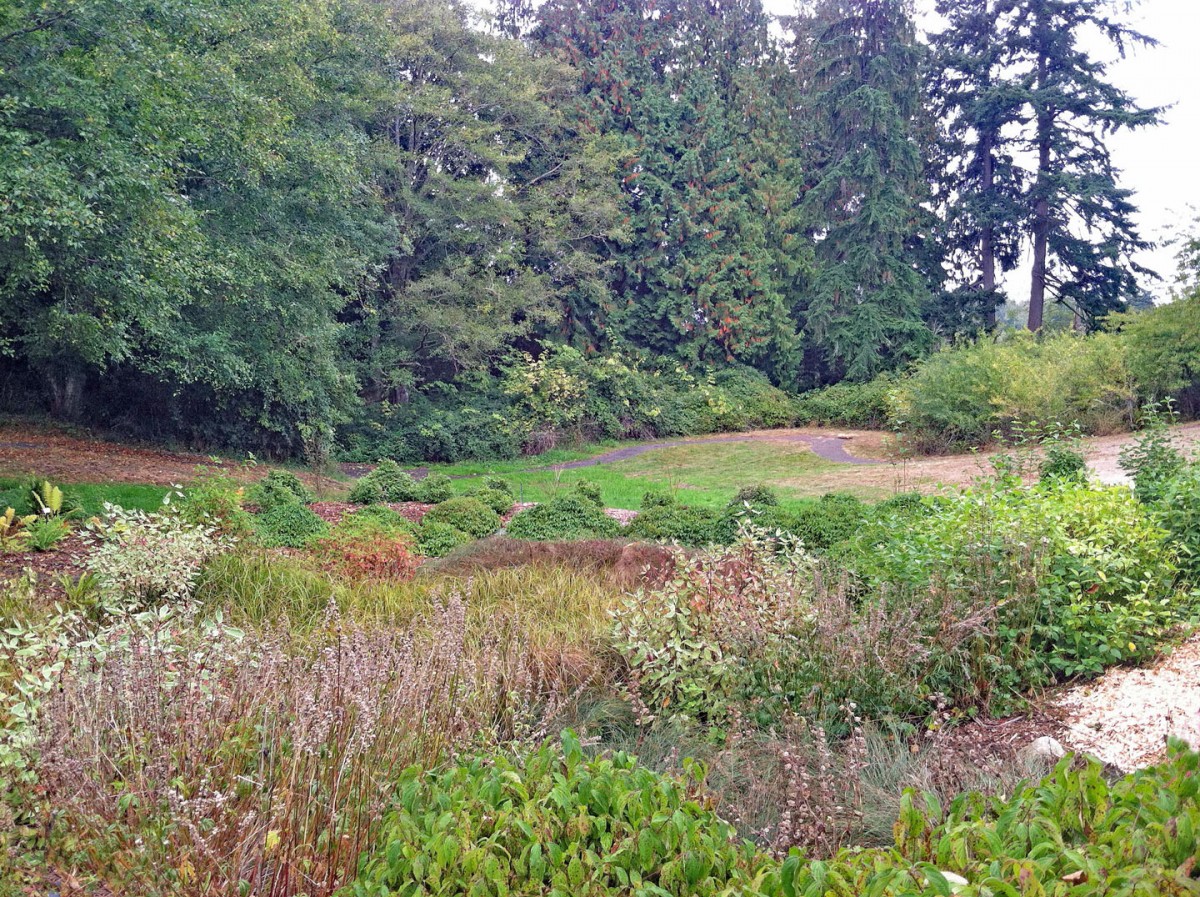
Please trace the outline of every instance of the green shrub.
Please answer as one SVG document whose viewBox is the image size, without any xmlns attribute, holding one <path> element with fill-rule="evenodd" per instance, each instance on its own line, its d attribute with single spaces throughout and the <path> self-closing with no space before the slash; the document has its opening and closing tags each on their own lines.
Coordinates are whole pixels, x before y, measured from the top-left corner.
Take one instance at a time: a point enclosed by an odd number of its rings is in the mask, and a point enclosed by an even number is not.
<svg viewBox="0 0 1200 897">
<path fill-rule="evenodd" d="M 865 383 L 842 383 L 805 393 L 794 400 L 794 415 L 799 423 L 863 428 L 868 429 L 881 429 L 887 426 L 889 421 L 889 394 L 897 382 L 893 377 L 885 375 Z"/>
<path fill-rule="evenodd" d="M 880 516 L 894 514 L 903 515 L 921 513 L 931 505 L 931 499 L 918 492 L 907 492 L 894 495 L 875 504 L 873 508 L 873 516 Z"/>
<path fill-rule="evenodd" d="M 481 482 L 481 489 L 502 492 L 512 497 L 516 494 L 508 480 L 498 477 L 489 476 L 483 478 Z"/>
<path fill-rule="evenodd" d="M 658 541 L 670 541 L 692 547 L 700 547 L 713 543 L 716 538 L 714 529 L 719 519 L 717 513 L 708 509 L 687 507 L 676 505 L 658 505 L 643 511 L 626 526 L 626 534 L 634 538 Z"/>
<path fill-rule="evenodd" d="M 572 490 L 575 494 L 581 496 L 592 503 L 599 508 L 604 508 L 604 502 L 600 486 L 593 482 L 586 480 L 580 480 L 573 485 Z"/>
<path fill-rule="evenodd" d="M 1086 479 L 1088 468 L 1085 456 L 1077 449 L 1064 445 L 1053 445 L 1046 449 L 1044 459 L 1039 468 L 1039 476 L 1042 481 L 1056 481 L 1081 482 Z"/>
<path fill-rule="evenodd" d="M 935 580 L 963 590 L 1005 588 L 1025 580 L 1036 593 L 1036 607 L 996 601 L 1000 618 L 1012 637 L 1021 640 L 1033 666 L 1016 673 L 1022 681 L 1009 684 L 1015 692 L 1036 683 L 1038 665 L 1052 678 L 1097 674 L 1109 665 L 1151 657 L 1165 631 L 1191 614 L 1189 602 L 1176 588 L 1176 555 L 1152 513 L 1123 488 L 1058 482 L 1029 487 L 992 483 L 937 504 L 929 513 L 883 523 L 884 534 L 869 526 L 851 547 L 851 564 L 871 582 L 923 588 Z"/>
<path fill-rule="evenodd" d="M 1189 296 L 1149 310 L 1113 317 L 1112 324 L 1120 328 L 1122 340 L 1127 348 L 1129 369 L 1136 383 L 1140 397 L 1147 402 L 1174 399 L 1186 416 L 1200 415 L 1200 291 Z"/>
<path fill-rule="evenodd" d="M 1123 447 L 1119 455 L 1119 465 L 1134 478 L 1135 493 L 1140 500 L 1147 503 L 1160 502 L 1169 483 L 1185 469 L 1187 461 L 1168 428 L 1176 421 L 1176 416 L 1168 404 L 1165 409 L 1158 405 L 1151 405 L 1143 410 L 1142 429 L 1133 442 Z"/>
<path fill-rule="evenodd" d="M 1164 528 L 1171 534 L 1172 543 L 1179 553 L 1181 567 L 1189 583 L 1195 587 L 1200 587 L 1200 464 L 1192 463 L 1161 488 L 1161 499 L 1155 507 L 1155 515 Z"/>
<path fill-rule="evenodd" d="M 511 537 L 538 541 L 610 538 L 620 533 L 620 526 L 615 520 L 607 516 L 597 504 L 576 490 L 555 496 L 548 501 L 528 509 L 516 515 L 509 524 L 508 533 Z"/>
<path fill-rule="evenodd" d="M 278 504 L 255 517 L 254 526 L 259 542 L 267 547 L 305 548 L 317 539 L 328 535 L 329 529 L 327 523 L 293 498 L 290 503 Z"/>
<path fill-rule="evenodd" d="M 1120 340 L 1112 334 L 1096 334 L 1085 337 L 1069 334 L 1039 338 L 1019 333 L 1001 342 L 986 340 L 947 348 L 932 356 L 890 392 L 890 422 L 918 448 L 934 449 L 987 443 L 996 433 L 1008 433 L 1018 421 L 1077 421 L 1084 433 L 1112 433 L 1129 425 L 1134 396 Z"/>
<path fill-rule="evenodd" d="M 436 504 L 450 499 L 453 495 L 452 481 L 448 476 L 441 474 L 429 474 L 417 483 L 413 494 L 414 500 L 425 503 Z"/>
<path fill-rule="evenodd" d="M 197 526 L 214 526 L 222 533 L 237 536 L 249 535 L 254 527 L 251 516 L 243 507 L 244 489 L 241 484 L 216 469 L 198 468 L 198 475 L 185 491 L 184 498 L 180 503 L 180 512 L 186 521 Z"/>
<path fill-rule="evenodd" d="M 428 511 L 423 520 L 432 523 L 445 523 L 476 538 L 482 538 L 497 531 L 501 522 L 498 514 L 482 502 L 476 498 L 463 496 L 449 499 L 436 505 Z"/>
<path fill-rule="evenodd" d="M 370 505 L 357 511 L 345 515 L 337 524 L 337 529 L 347 532 L 395 534 L 413 532 L 416 525 L 396 511 L 383 505 Z"/>
<path fill-rule="evenodd" d="M 844 494 L 830 493 L 815 501 L 805 502 L 781 516 L 780 525 L 803 542 L 806 548 L 821 550 L 827 549 L 851 537 L 860 527 L 868 515 L 870 508 L 855 496 Z"/>
<path fill-rule="evenodd" d="M 510 493 L 487 488 L 469 493 L 470 497 L 482 502 L 498 514 L 504 515 L 512 508 L 514 501 L 513 497 Z"/>
<path fill-rule="evenodd" d="M 284 505 L 303 504 L 293 491 L 281 483 L 264 479 L 250 487 L 247 493 L 247 500 L 262 513 Z"/>
<path fill-rule="evenodd" d="M 405 502 L 418 500 L 418 485 L 411 475 L 402 469 L 393 459 L 381 459 L 375 469 L 357 481 L 349 493 L 349 501 L 361 504 L 374 504 L 382 502 Z"/>
<path fill-rule="evenodd" d="M 645 492 L 642 497 L 640 506 L 643 511 L 649 510 L 655 508 L 675 506 L 676 502 L 675 496 L 669 491 L 658 489 L 653 489 Z"/>
<path fill-rule="evenodd" d="M 418 552 L 427 557 L 443 557 L 459 547 L 473 541 L 470 535 L 447 523 L 424 520 L 416 530 L 417 548 Z"/>
<path fill-rule="evenodd" d="M 407 770 L 397 783 L 397 807 L 385 821 L 381 843 L 387 846 L 365 860 L 350 895 L 372 897 L 408 893 L 417 881 L 424 892 L 449 895 L 506 894 L 521 897 L 575 894 L 604 895 L 653 894 L 662 897 L 711 897 L 731 893 L 749 893 L 758 870 L 767 862 L 747 845 L 736 845 L 733 829 L 700 801 L 702 768 L 689 766 L 690 776 L 683 780 L 662 776 L 638 765 L 634 757 L 620 752 L 609 758 L 585 760 L 576 737 L 564 732 L 561 749 L 548 745 L 516 763 L 502 756 L 471 760 L 436 775 L 417 768 Z"/>
<path fill-rule="evenodd" d="M 292 472 L 283 470 L 271 470 L 258 484 L 262 486 L 278 486 L 292 493 L 299 502 L 306 504 L 315 501 L 315 494 L 303 484 L 301 480 Z"/>
<path fill-rule="evenodd" d="M 905 795 L 895 828 L 896 844 L 890 849 L 846 849 L 828 862 L 810 862 L 795 851 L 760 886 L 771 897 L 834 894 L 903 897 L 921 894 L 961 894 L 967 897 L 994 895 L 1076 895 L 1080 897 L 1179 897 L 1196 893 L 1195 862 L 1196 832 L 1200 830 L 1200 757 L 1175 740 L 1169 747 L 1167 763 L 1109 782 L 1100 763 L 1067 756 L 1043 781 L 1025 786 L 1008 798 L 989 798 L 973 793 L 961 795 L 943 810 L 932 796 Z"/>
<path fill-rule="evenodd" d="M 746 504 L 757 507 L 775 507 L 779 504 L 777 495 L 771 487 L 760 485 L 741 487 L 730 503 L 730 507 L 740 506 Z"/>
<path fill-rule="evenodd" d="M 25 526 L 25 544 L 29 549 L 39 552 L 51 551 L 71 533 L 71 526 L 66 518 L 56 515 L 44 515 L 38 516 Z"/>
</svg>

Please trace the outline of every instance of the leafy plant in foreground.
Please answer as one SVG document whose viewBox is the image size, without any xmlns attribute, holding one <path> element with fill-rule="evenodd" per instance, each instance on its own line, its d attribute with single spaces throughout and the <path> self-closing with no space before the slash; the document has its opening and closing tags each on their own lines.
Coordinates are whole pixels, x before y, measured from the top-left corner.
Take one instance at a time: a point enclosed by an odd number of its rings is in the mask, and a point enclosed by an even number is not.
<svg viewBox="0 0 1200 897">
<path fill-rule="evenodd" d="M 500 527 L 499 515 L 476 497 L 463 497 L 449 499 L 436 505 L 428 511 L 423 519 L 433 523 L 441 523 L 448 524 L 476 538 L 483 538 L 497 531 Z"/>
</svg>

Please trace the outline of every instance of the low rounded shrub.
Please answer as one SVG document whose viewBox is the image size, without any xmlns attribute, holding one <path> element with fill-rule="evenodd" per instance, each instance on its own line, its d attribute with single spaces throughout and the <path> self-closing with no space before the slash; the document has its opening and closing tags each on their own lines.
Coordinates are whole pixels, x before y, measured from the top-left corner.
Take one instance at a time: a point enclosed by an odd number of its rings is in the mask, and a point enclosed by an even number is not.
<svg viewBox="0 0 1200 897">
<path fill-rule="evenodd" d="M 505 479 L 498 477 L 484 477 L 481 483 L 482 490 L 492 490 L 505 493 L 511 497 L 516 495 L 510 483 Z"/>
<path fill-rule="evenodd" d="M 327 523 L 302 504 L 294 500 L 290 503 L 279 504 L 256 516 L 254 525 L 258 540 L 266 547 L 304 548 L 315 540 L 328 534 L 329 528 Z"/>
<path fill-rule="evenodd" d="M 643 511 L 663 507 L 670 507 L 676 504 L 676 500 L 673 494 L 664 490 L 648 490 L 643 494 L 640 506 Z"/>
<path fill-rule="evenodd" d="M 620 526 L 617 521 L 607 516 L 597 504 L 575 490 L 530 508 L 516 515 L 509 524 L 508 533 L 511 537 L 542 541 L 599 538 L 610 538 L 620 533 Z"/>
<path fill-rule="evenodd" d="M 511 509 L 514 502 L 513 496 L 509 493 L 492 489 L 481 489 L 475 492 L 470 493 L 469 497 L 477 500 L 486 505 L 498 514 L 503 515 Z"/>
<path fill-rule="evenodd" d="M 626 534 L 635 538 L 658 541 L 670 541 L 691 547 L 699 547 L 716 542 L 715 527 L 719 519 L 718 513 L 707 509 L 668 505 L 652 507 L 641 512 L 626 528 Z"/>
<path fill-rule="evenodd" d="M 623 752 L 601 759 L 585 759 L 575 736 L 564 732 L 561 749 L 548 745 L 517 763 L 502 756 L 474 759 L 435 775 L 413 767 L 404 773 L 397 786 L 397 807 L 386 820 L 380 842 L 388 846 L 365 860 L 351 892 L 355 897 L 379 897 L 404 893 L 416 880 L 431 894 L 508 894 L 514 897 L 540 897 L 547 894 L 619 895 L 641 893 L 675 897 L 711 897 L 725 893 L 754 893 L 754 876 L 769 861 L 736 839 L 734 829 L 700 800 L 702 767 L 688 764 L 689 776 L 682 780 L 654 773 Z"/>
<path fill-rule="evenodd" d="M 447 523 L 426 520 L 416 529 L 417 548 L 420 553 L 427 557 L 443 557 L 459 547 L 472 541 L 472 537 L 466 533 Z"/>
<path fill-rule="evenodd" d="M 293 495 L 301 503 L 307 504 L 315 501 L 315 495 L 294 473 L 284 470 L 272 470 L 260 481 L 259 485 L 278 487 L 285 489 Z"/>
<path fill-rule="evenodd" d="M 777 495 L 773 489 L 765 485 L 758 485 L 742 487 L 731 501 L 729 506 L 740 506 L 746 504 L 758 507 L 776 507 L 779 503 Z"/>
<path fill-rule="evenodd" d="M 436 504 L 447 500 L 453 497 L 452 481 L 448 476 L 441 474 L 429 474 L 421 480 L 416 482 L 413 492 L 414 500 L 425 503 Z"/>
<path fill-rule="evenodd" d="M 415 524 L 393 509 L 378 504 L 368 506 L 344 516 L 337 525 L 336 529 L 348 532 L 411 533 L 415 528 Z"/>
<path fill-rule="evenodd" d="M 498 514 L 476 497 L 462 496 L 446 500 L 434 506 L 425 516 L 424 521 L 431 523 L 445 523 L 476 538 L 482 538 L 497 531 L 501 522 Z"/>
<path fill-rule="evenodd" d="M 361 504 L 373 504 L 381 502 L 404 502 L 418 500 L 418 485 L 411 475 L 402 469 L 393 459 L 381 459 L 375 469 L 357 481 L 350 491 L 349 500 Z"/>
<path fill-rule="evenodd" d="M 599 485 L 587 480 L 582 480 L 574 484 L 573 491 L 590 501 L 598 507 L 603 508 L 604 506 L 601 489 Z"/>
<path fill-rule="evenodd" d="M 400 582 L 410 580 L 417 572 L 418 562 L 410 550 L 411 540 L 408 536 L 378 532 L 358 533 L 335 530 L 333 534 L 318 541 L 313 552 L 324 570 L 355 582 L 381 581 L 386 582 Z"/>
<path fill-rule="evenodd" d="M 284 484 L 267 478 L 251 486 L 247 493 L 247 501 L 258 508 L 259 513 L 263 513 L 280 506 L 292 504 L 304 504 L 296 494 Z"/>
</svg>

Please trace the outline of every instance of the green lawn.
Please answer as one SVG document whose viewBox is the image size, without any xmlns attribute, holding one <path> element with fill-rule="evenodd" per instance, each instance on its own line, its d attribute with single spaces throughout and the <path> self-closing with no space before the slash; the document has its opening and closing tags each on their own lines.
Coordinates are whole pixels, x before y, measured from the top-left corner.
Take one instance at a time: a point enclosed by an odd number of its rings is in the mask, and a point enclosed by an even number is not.
<svg viewBox="0 0 1200 897">
<path fill-rule="evenodd" d="M 470 473 L 494 473 L 510 481 L 520 501 L 541 501 L 583 479 L 599 484 L 608 507 L 639 509 L 643 493 L 652 487 L 673 490 L 681 502 L 697 506 L 723 507 L 742 486 L 764 483 L 776 487 L 785 504 L 826 491 L 797 485 L 796 480 L 815 479 L 845 467 L 820 458 L 805 445 L 763 441 L 704 443 L 669 447 L 649 452 L 634 458 L 594 467 L 559 471 L 531 470 L 527 468 L 546 464 L 545 456 L 535 459 L 491 465 L 481 464 Z M 466 492 L 479 486 L 473 479 L 454 480 L 455 491 Z M 461 475 L 467 473 L 461 464 L 454 469 L 438 467 L 437 471 Z M 881 497 L 883 490 L 857 490 L 864 498 Z"/>
<path fill-rule="evenodd" d="M 115 483 L 103 484 L 68 484 L 54 483 L 62 489 L 67 499 L 75 501 L 87 516 L 101 514 L 105 501 L 125 508 L 152 511 L 159 509 L 169 488 L 152 485 Z M 9 506 L 22 507 L 26 499 L 25 492 L 27 481 L 10 478 L 0 478 L 0 513 Z"/>
</svg>

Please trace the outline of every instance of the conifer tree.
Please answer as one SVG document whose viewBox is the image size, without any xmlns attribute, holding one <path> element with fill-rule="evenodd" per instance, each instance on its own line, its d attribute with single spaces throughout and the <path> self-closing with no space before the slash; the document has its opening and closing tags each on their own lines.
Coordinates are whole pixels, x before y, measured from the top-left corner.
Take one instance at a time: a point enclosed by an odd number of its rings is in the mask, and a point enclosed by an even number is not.
<svg viewBox="0 0 1200 897">
<path fill-rule="evenodd" d="M 920 54 L 908 5 L 902 0 L 820 0 L 797 22 L 797 65 L 805 94 L 804 112 L 816 124 L 815 143 L 820 153 L 818 175 L 804 200 L 815 245 L 816 267 L 802 313 L 807 334 L 820 346 L 827 378 L 865 379 L 924 350 L 930 337 L 921 315 L 929 297 L 929 286 L 919 266 L 912 239 L 927 219 L 921 205 L 926 190 L 917 120 L 921 113 Z"/>
</svg>

